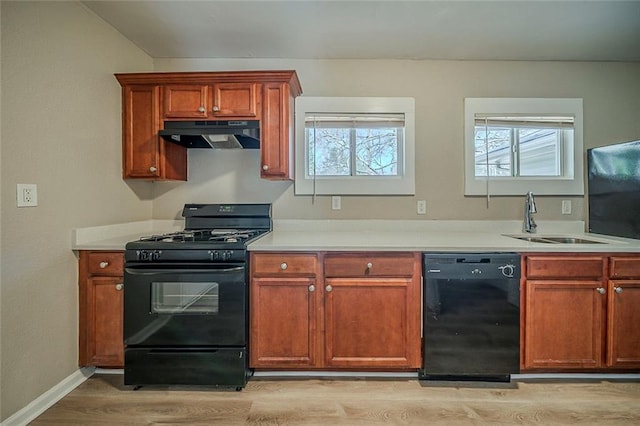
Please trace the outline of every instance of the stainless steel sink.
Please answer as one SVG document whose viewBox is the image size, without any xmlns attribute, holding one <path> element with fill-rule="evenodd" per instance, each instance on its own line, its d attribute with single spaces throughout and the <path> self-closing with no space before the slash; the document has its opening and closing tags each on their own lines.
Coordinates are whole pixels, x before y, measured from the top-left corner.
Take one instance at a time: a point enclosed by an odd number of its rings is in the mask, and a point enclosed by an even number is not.
<svg viewBox="0 0 640 426">
<path fill-rule="evenodd" d="M 605 242 L 588 239 L 572 237 L 562 236 L 534 236 L 512 235 L 504 235 L 508 237 L 530 242 L 553 244 L 608 244 Z"/>
</svg>

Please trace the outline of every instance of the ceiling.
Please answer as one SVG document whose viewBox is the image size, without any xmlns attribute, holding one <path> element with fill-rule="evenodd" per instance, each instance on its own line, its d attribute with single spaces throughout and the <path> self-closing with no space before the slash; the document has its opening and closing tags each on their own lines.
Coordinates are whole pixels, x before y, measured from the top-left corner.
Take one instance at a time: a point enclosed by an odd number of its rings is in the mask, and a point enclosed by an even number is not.
<svg viewBox="0 0 640 426">
<path fill-rule="evenodd" d="M 273 0 L 251 1 L 82 1 L 85 5 L 153 58 L 276 58 L 299 59 L 436 59 L 459 60 L 557 60 L 586 61 L 640 61 L 640 0 L 627 1 L 609 0 L 600 1 L 586 0 L 553 1 L 549 0 L 456 1 L 414 0 L 361 1 L 315 0 L 279 1 Z"/>
</svg>

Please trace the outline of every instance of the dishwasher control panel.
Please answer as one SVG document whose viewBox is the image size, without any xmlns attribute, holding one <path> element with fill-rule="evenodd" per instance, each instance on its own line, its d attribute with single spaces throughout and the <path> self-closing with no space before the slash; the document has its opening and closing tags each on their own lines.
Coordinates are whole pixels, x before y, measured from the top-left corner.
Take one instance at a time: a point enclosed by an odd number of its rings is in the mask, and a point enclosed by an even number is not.
<svg viewBox="0 0 640 426">
<path fill-rule="evenodd" d="M 511 253 L 424 253 L 424 271 L 425 277 L 448 279 L 484 279 L 507 278 L 520 279 L 520 255 Z"/>
</svg>

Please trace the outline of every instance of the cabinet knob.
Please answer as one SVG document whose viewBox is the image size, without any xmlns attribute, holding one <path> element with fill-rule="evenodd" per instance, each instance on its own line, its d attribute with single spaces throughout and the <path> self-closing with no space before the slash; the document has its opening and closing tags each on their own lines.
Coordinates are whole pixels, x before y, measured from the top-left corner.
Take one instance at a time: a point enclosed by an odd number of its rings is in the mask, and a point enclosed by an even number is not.
<svg viewBox="0 0 640 426">
<path fill-rule="evenodd" d="M 213 106 L 212 110 L 214 111 L 212 112 L 217 112 L 221 109 L 217 106 Z"/>
<path fill-rule="evenodd" d="M 150 172 L 153 173 L 157 172 L 157 168 L 155 166 L 151 166 L 149 169 Z"/>
<path fill-rule="evenodd" d="M 614 291 L 619 294 L 620 293 L 624 292 L 623 291 L 623 288 L 621 287 L 614 287 Z"/>
<path fill-rule="evenodd" d="M 109 262 L 105 261 L 101 262 L 100 262 L 99 266 L 102 270 L 103 269 L 109 266 Z"/>
<path fill-rule="evenodd" d="M 266 171 L 267 170 L 269 169 L 269 166 L 265 164 L 265 165 L 262 166 L 262 169 Z"/>
<path fill-rule="evenodd" d="M 124 284 L 120 283 L 118 284 L 116 284 L 115 289 L 119 291 L 123 290 L 124 286 Z"/>
<path fill-rule="evenodd" d="M 289 267 L 288 266 L 286 262 L 282 262 L 280 266 L 281 270 L 285 270 Z"/>
<path fill-rule="evenodd" d="M 369 263 L 367 263 L 366 267 L 368 268 L 366 269 L 371 269 L 373 265 L 372 264 L 370 261 Z"/>
<path fill-rule="evenodd" d="M 332 291 L 332 287 L 331 285 L 327 285 L 325 288 L 326 292 L 330 292 Z"/>
<path fill-rule="evenodd" d="M 204 108 L 206 107 L 202 106 L 198 108 L 198 112 L 203 113 L 207 110 Z"/>
<path fill-rule="evenodd" d="M 595 289 L 597 290 L 596 291 L 601 294 L 605 294 L 606 292 L 606 290 L 604 288 L 600 287 Z"/>
<path fill-rule="evenodd" d="M 308 290 L 309 288 L 309 292 L 313 292 L 315 291 L 315 287 L 312 283 L 312 285 L 309 285 Z"/>
</svg>

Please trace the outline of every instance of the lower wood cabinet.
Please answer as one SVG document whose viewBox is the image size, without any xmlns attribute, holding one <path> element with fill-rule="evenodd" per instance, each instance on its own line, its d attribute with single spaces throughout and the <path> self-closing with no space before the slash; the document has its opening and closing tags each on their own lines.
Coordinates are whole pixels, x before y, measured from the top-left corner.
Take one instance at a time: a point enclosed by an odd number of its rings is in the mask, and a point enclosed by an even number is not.
<svg viewBox="0 0 640 426">
<path fill-rule="evenodd" d="M 123 321 L 123 252 L 91 251 L 79 251 L 79 365 L 114 368 L 122 368 L 124 364 Z"/>
<path fill-rule="evenodd" d="M 529 255 L 523 257 L 525 300 L 523 316 L 523 368 L 529 370 L 570 371 L 575 370 L 640 369 L 640 330 L 637 326 L 640 321 L 640 257 L 610 257 L 599 255 L 566 255 Z M 635 265 L 637 271 L 631 274 L 619 272 L 616 263 L 621 266 L 620 259 Z"/>
<path fill-rule="evenodd" d="M 640 256 L 613 256 L 609 258 L 610 266 L 610 279 L 608 284 L 607 327 L 607 366 L 619 368 L 627 368 L 640 369 Z"/>
<path fill-rule="evenodd" d="M 250 315 L 251 319 L 250 348 L 250 366 L 254 368 L 307 369 L 407 369 L 419 367 L 421 358 L 420 311 L 421 268 L 420 253 L 251 253 L 251 272 Z"/>
</svg>

